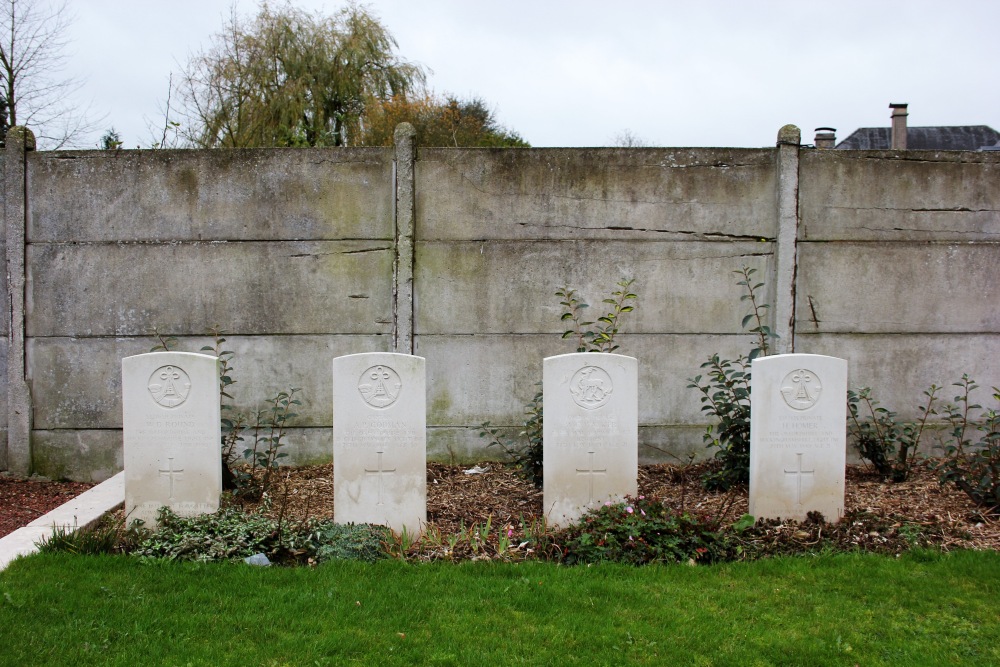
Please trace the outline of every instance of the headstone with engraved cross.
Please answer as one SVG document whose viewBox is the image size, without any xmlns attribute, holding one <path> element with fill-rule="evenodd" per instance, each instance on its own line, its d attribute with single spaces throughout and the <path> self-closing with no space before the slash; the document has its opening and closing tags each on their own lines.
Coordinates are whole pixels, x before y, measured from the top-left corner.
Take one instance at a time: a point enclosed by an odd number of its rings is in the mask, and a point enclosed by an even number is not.
<svg viewBox="0 0 1000 667">
<path fill-rule="evenodd" d="M 338 523 L 368 523 L 386 525 L 398 533 L 405 529 L 411 535 L 420 534 L 426 521 L 426 416 L 425 359 L 416 356 L 392 353 L 364 353 L 339 357 L 333 360 L 334 517 Z"/>
<path fill-rule="evenodd" d="M 128 357 L 122 360 L 122 380 L 125 510 L 129 523 L 142 519 L 146 526 L 155 528 L 158 511 L 164 505 L 182 517 L 216 512 L 221 494 L 221 425 L 217 358 L 209 355 L 179 352 L 157 352 Z"/>
<path fill-rule="evenodd" d="M 636 359 L 616 354 L 594 353 L 575 353 L 546 358 L 543 363 L 543 389 L 545 413 L 543 422 L 544 510 L 551 526 L 562 526 L 573 522 L 589 508 L 601 503 L 637 494 L 638 440 L 638 363 Z"/>
<path fill-rule="evenodd" d="M 811 512 L 820 512 L 827 521 L 836 522 L 843 516 L 846 455 L 846 413 L 847 361 L 833 357 L 808 354 L 789 354 L 757 358 L 752 363 L 749 513 L 758 518 L 778 518 L 802 521 Z"/>
</svg>

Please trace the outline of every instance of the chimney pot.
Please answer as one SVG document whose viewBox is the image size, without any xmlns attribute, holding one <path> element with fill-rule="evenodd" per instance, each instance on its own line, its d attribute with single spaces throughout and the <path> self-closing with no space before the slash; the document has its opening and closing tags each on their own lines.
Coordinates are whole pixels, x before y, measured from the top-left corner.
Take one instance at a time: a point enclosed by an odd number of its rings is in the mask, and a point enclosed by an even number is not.
<svg viewBox="0 0 1000 667">
<path fill-rule="evenodd" d="M 816 134 L 815 135 L 814 144 L 817 149 L 831 149 L 835 147 L 836 141 L 836 128 L 824 127 L 820 127 L 815 130 Z"/>
</svg>

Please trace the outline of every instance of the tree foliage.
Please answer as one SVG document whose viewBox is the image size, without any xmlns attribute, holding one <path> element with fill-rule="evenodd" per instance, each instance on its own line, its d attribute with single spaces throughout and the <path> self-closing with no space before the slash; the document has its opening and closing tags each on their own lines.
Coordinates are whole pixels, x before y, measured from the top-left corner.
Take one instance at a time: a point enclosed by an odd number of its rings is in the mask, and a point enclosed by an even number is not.
<svg viewBox="0 0 1000 667">
<path fill-rule="evenodd" d="M 389 31 L 366 8 L 350 4 L 331 17 L 308 13 L 286 4 L 276 9 L 264 2 L 255 18 L 243 20 L 234 13 L 209 50 L 192 58 L 179 86 L 188 126 L 187 139 L 198 147 L 332 146 L 359 143 L 361 120 L 367 110 L 380 101 L 407 95 L 424 84 L 424 68 L 396 56 L 397 43 Z"/>
<path fill-rule="evenodd" d="M 0 84 L 7 103 L 9 126 L 22 125 L 32 128 L 40 148 L 56 149 L 75 143 L 96 126 L 87 116 L 86 110 L 72 104 L 70 98 L 81 86 L 76 80 L 60 76 L 67 57 L 65 50 L 70 21 L 65 2 L 53 4 L 40 0 L 1 0 L 0 5 Z"/>
<path fill-rule="evenodd" d="M 507 129 L 498 122 L 493 112 L 482 98 L 459 99 L 450 95 L 443 98 L 430 94 L 410 100 L 400 95 L 383 101 L 369 110 L 364 119 L 364 126 L 360 143 L 372 146 L 389 146 L 393 144 L 394 129 L 401 122 L 410 122 L 416 130 L 415 142 L 418 146 L 489 147 L 529 147 L 528 143 L 517 133 Z"/>
<path fill-rule="evenodd" d="M 122 141 L 119 133 L 112 127 L 103 134 L 99 142 L 98 147 L 102 150 L 116 150 L 122 147 Z"/>
</svg>

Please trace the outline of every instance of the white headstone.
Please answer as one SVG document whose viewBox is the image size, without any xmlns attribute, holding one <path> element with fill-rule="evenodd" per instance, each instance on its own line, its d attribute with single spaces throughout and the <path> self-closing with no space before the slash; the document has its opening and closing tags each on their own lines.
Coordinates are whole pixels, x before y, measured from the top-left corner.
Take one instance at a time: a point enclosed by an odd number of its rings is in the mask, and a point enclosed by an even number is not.
<svg viewBox="0 0 1000 667">
<path fill-rule="evenodd" d="M 181 517 L 217 512 L 222 488 L 220 403 L 217 358 L 209 355 L 179 352 L 156 352 L 123 358 L 122 363 L 122 378 L 125 508 L 128 521 L 143 520 L 148 527 L 155 527 L 158 510 L 165 505 Z"/>
<path fill-rule="evenodd" d="M 618 500 L 637 493 L 638 451 L 638 363 L 635 358 L 605 353 L 574 353 L 546 358 L 543 363 L 544 418 L 543 423 L 543 451 L 544 509 L 550 526 L 565 526 L 576 520 L 589 508 L 610 500 Z"/>
<path fill-rule="evenodd" d="M 426 421 L 425 360 L 421 357 L 392 353 L 364 353 L 339 357 L 333 360 L 334 514 L 336 523 L 366 523 L 386 525 L 399 534 L 405 528 L 410 535 L 418 535 L 426 522 Z"/>
<path fill-rule="evenodd" d="M 809 512 L 820 512 L 827 521 L 836 522 L 843 516 L 846 455 L 846 397 L 848 364 L 845 360 L 827 356 L 807 354 L 788 354 L 757 358 L 752 362 L 749 511 L 755 518 L 778 518 L 802 521 Z"/>
</svg>

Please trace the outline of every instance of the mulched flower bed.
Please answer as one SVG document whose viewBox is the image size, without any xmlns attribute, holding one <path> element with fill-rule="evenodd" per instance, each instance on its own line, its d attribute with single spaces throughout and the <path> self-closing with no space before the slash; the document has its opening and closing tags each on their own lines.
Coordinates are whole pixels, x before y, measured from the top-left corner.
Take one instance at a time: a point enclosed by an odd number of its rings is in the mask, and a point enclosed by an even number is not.
<svg viewBox="0 0 1000 667">
<path fill-rule="evenodd" d="M 0 538 L 8 534 L 63 504 L 92 487 L 94 484 L 75 482 L 54 482 L 38 479 L 24 479 L 5 475 L 0 475 Z"/>
<path fill-rule="evenodd" d="M 926 463 L 916 467 L 909 481 L 901 483 L 884 482 L 861 465 L 847 467 L 845 519 L 836 524 L 814 521 L 801 523 L 774 521 L 762 522 L 737 537 L 744 552 L 749 556 L 801 552 L 827 545 L 836 548 L 898 553 L 915 545 L 945 548 L 1000 549 L 1000 521 L 974 505 L 964 493 L 938 483 L 936 475 Z M 496 463 L 484 463 L 482 474 L 465 474 L 472 467 L 429 463 L 428 468 L 428 521 L 443 535 L 450 535 L 490 521 L 494 536 L 511 530 L 518 535 L 542 516 L 542 493 L 512 470 Z M 719 519 L 722 525 L 734 524 L 748 509 L 747 491 L 743 488 L 727 493 L 704 492 L 699 480 L 711 463 L 688 465 L 640 465 L 639 494 L 658 498 L 674 510 Z M 266 512 L 294 521 L 310 517 L 333 518 L 332 464 L 283 469 L 266 505 Z M 19 479 L 0 475 L 0 537 L 90 488 L 90 484 Z M 249 511 L 262 504 L 242 502 Z"/>
<path fill-rule="evenodd" d="M 885 482 L 862 466 L 848 465 L 846 480 L 845 517 L 840 523 L 764 521 L 738 537 L 748 556 L 804 552 L 825 543 L 840 549 L 858 549 L 897 554 L 915 545 L 960 548 L 1000 550 L 1000 522 L 996 516 L 988 516 L 960 491 L 938 483 L 936 474 L 928 464 L 920 464 L 905 483 Z M 428 468 L 428 522 L 446 536 L 490 521 L 494 536 L 512 529 L 516 536 L 542 515 L 542 492 L 508 468 L 494 462 L 480 465 L 488 470 L 481 474 L 465 474 L 472 467 L 429 463 Z M 720 518 L 721 524 L 732 524 L 748 511 L 747 489 L 740 488 L 728 493 L 707 493 L 701 486 L 700 479 L 712 463 L 688 465 L 642 465 L 639 471 L 639 495 L 658 498 L 675 511 Z M 273 491 L 268 512 L 275 514 L 282 512 L 289 521 L 309 517 L 333 517 L 332 463 L 326 465 L 287 469 Z M 259 504 L 247 503 L 248 510 Z"/>
</svg>

